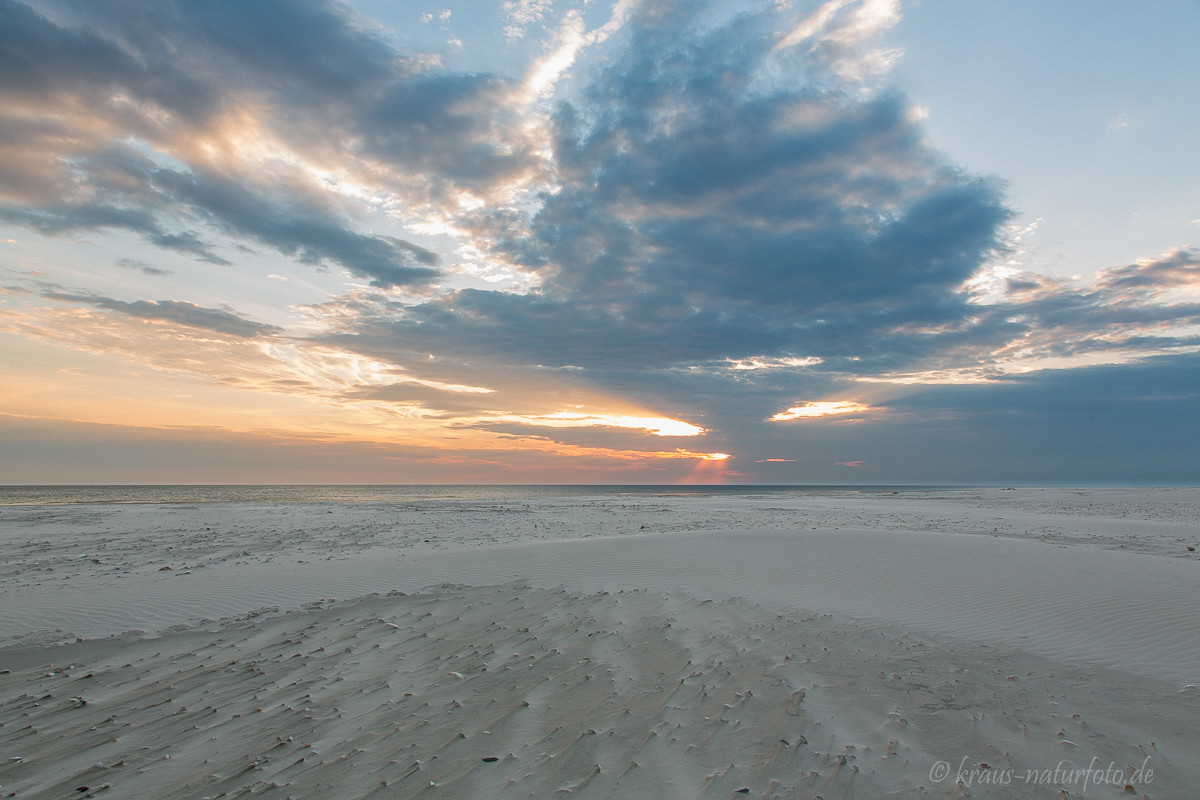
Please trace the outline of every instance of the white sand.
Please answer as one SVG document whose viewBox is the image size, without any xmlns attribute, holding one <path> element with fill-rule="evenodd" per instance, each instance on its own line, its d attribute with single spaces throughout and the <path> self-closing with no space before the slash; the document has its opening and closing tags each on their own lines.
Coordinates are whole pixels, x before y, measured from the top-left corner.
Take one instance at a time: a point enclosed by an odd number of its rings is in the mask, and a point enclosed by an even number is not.
<svg viewBox="0 0 1200 800">
<path fill-rule="evenodd" d="M 1200 490 L 1031 490 L 791 497 L 587 497 L 487 503 L 13 507 L 0 508 L 0 633 L 12 646 L 0 652 L 0 776 L 2 796 L 234 797 L 677 797 L 775 797 L 1190 797 L 1200 781 L 1200 555 Z"/>
</svg>

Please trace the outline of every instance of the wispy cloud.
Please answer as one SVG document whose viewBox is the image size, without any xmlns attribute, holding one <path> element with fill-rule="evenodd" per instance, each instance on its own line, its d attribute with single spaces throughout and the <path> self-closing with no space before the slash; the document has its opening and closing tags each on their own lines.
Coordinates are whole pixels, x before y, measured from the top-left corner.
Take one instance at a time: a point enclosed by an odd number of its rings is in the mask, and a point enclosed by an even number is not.
<svg viewBox="0 0 1200 800">
<path fill-rule="evenodd" d="M 251 338 L 274 335 L 282 332 L 282 328 L 254 321 L 223 309 L 205 308 L 189 302 L 169 300 L 149 301 L 141 300 L 129 302 L 96 295 L 77 295 L 58 292 L 48 292 L 43 296 L 48 299 L 89 305 L 137 318 L 175 323 L 237 337 Z"/>
<path fill-rule="evenodd" d="M 153 266 L 142 261 L 135 259 L 124 258 L 116 261 L 116 265 L 123 268 L 138 271 L 150 276 L 167 276 L 173 274 L 172 271 Z"/>
<path fill-rule="evenodd" d="M 553 0 L 503 0 L 502 9 L 507 21 L 504 31 L 508 41 L 515 41 L 524 37 L 526 30 L 530 25 L 540 22 L 550 11 L 553 5 Z"/>
</svg>

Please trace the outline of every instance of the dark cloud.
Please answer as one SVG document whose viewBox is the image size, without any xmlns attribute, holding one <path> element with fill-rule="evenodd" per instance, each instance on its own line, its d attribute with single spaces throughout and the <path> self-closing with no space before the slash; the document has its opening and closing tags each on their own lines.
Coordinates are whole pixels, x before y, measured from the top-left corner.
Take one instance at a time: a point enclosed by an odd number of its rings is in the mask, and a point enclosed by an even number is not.
<svg viewBox="0 0 1200 800">
<path fill-rule="evenodd" d="M 1195 313 L 1190 304 L 1163 305 L 1157 292 L 1194 283 L 1195 255 L 1177 254 L 1158 262 L 1108 270 L 1090 285 L 1071 289 L 1037 275 L 1012 280 L 1006 297 L 992 304 L 974 303 L 962 285 L 1004 248 L 999 235 L 1009 215 L 998 183 L 961 172 L 930 147 L 900 93 L 863 94 L 808 61 L 809 53 L 774 53 L 773 17 L 748 13 L 709 29 L 687 22 L 696 3 L 674 3 L 636 17 L 596 72 L 579 76 L 580 90 L 572 102 L 560 104 L 552 122 L 557 186 L 528 217 L 509 208 L 485 210 L 469 223 L 501 259 L 539 274 L 541 285 L 529 294 L 467 289 L 407 308 L 383 295 L 357 294 L 315 309 L 335 330 L 322 341 L 398 363 L 417 363 L 432 351 L 453 364 L 439 379 L 453 381 L 465 365 L 607 391 L 712 429 L 704 449 L 725 449 L 756 430 L 778 431 L 768 417 L 796 403 L 856 390 L 855 379 L 911 370 L 975 368 L 985 375 L 1009 343 L 1022 340 L 1032 356 L 1080 356 L 1121 348 L 1140 350 L 1195 343 L 1164 328 Z M 810 367 L 738 372 L 731 360 L 819 357 Z M 398 403 L 437 401 L 410 387 L 389 387 L 374 394 Z M 511 395 L 488 396 L 487 407 L 504 408 Z M 454 404 L 456 412 L 482 406 L 472 396 Z"/>
<path fill-rule="evenodd" d="M 368 279 L 372 285 L 383 288 L 423 283 L 439 273 L 433 267 L 440 261 L 436 254 L 410 242 L 392 237 L 358 233 L 341 224 L 329 210 L 307 204 L 297 198 L 278 197 L 224 176 L 162 169 L 155 172 L 152 178 L 153 185 L 175 200 L 195 207 L 207 215 L 212 223 L 231 235 L 250 237 L 304 263 L 315 264 L 330 262 L 341 265 L 357 276 Z"/>
<path fill-rule="evenodd" d="M 412 68 L 384 42 L 355 25 L 343 5 L 321 0 L 264 0 L 250 4 L 229 0 L 187 3 L 128 0 L 102 4 L 76 0 L 45 0 L 27 5 L 7 0 L 0 5 L 2 28 L 0 56 L 7 77 L 4 95 L 27 101 L 53 102 L 55 93 L 64 91 L 144 133 L 172 125 L 175 117 L 192 126 L 207 125 L 239 99 L 234 93 L 251 92 L 298 113 L 333 103 L 338 110 L 356 107 Z M 169 114 L 147 115 L 136 103 L 148 101 Z"/>
<path fill-rule="evenodd" d="M 366 110 L 356 132 L 361 140 L 359 153 L 406 171 L 419 180 L 421 191 L 432 199 L 453 202 L 458 191 L 464 189 L 486 197 L 494 187 L 517 183 L 546 169 L 536 141 L 520 134 L 521 116 L 508 105 L 513 88 L 507 81 L 488 75 L 434 73 L 414 75 L 390 85 Z"/>
<path fill-rule="evenodd" d="M 155 214 L 139 208 L 99 204 L 63 204 L 31 208 L 0 204 L 0 220 L 20 224 L 51 236 L 96 229 L 123 229 L 139 234 L 148 241 L 164 249 L 187 254 L 212 264 L 227 266 L 232 263 L 216 254 L 194 231 L 166 232 Z"/>
<path fill-rule="evenodd" d="M 733 454 L 732 467 L 755 474 L 754 481 L 803 484 L 845 481 L 902 484 L 1003 483 L 1169 483 L 1196 479 L 1195 451 L 1200 445 L 1200 431 L 1194 411 L 1200 398 L 1200 356 L 1191 354 L 1147 359 L 1136 363 L 1050 370 L 1009 377 L 1004 381 L 969 385 L 916 386 L 877 405 L 877 411 L 854 422 L 836 419 L 780 424 L 749 413 L 740 413 L 733 397 L 715 403 L 722 426 L 720 441 L 710 438 L 694 449 L 719 450 Z M 853 478 L 838 474 L 837 462 L 862 462 L 861 473 Z M 753 463 L 765 457 L 788 461 Z M 746 391 L 742 398 L 750 403 L 755 395 Z"/>
<path fill-rule="evenodd" d="M 84 304 L 133 317 L 179 324 L 241 338 L 249 338 L 274 335 L 282 332 L 282 328 L 250 320 L 226 310 L 203 307 L 189 302 L 169 300 L 149 301 L 141 300 L 129 302 L 96 295 L 85 295 L 60 292 L 47 292 L 42 296 L 53 300 Z"/>
<path fill-rule="evenodd" d="M 95 4 L 38 4 L 41 9 L 62 17 L 65 23 L 57 24 L 27 5 L 7 0 L 0 4 L 0 67 L 7 78 L 0 92 L 4 99 L 43 108 L 55 106 L 64 91 L 111 110 L 115 92 L 128 92 L 134 98 L 154 101 L 163 107 L 197 118 L 217 103 L 216 92 L 188 76 L 186 60 L 160 57 L 149 62 L 139 59 L 136 51 L 127 50 L 112 32 L 80 24 L 98 12 L 122 16 L 124 27 L 146 21 L 149 5 L 140 10 L 135 3 L 121 2 L 102 10 Z M 162 52 L 165 43 L 160 30 L 143 30 L 144 45 Z"/>
<path fill-rule="evenodd" d="M 1193 354 L 1151 358 L 1137 363 L 1051 370 L 1015 377 L 1000 385 L 933 387 L 891 402 L 898 411 L 910 411 L 926 421 L 906 423 L 914 434 L 929 437 L 924 449 L 894 429 L 888 433 L 911 447 L 908 457 L 923 461 L 914 472 L 917 477 L 950 476 L 957 470 L 974 480 L 1145 482 L 1174 482 L 1183 476 L 1196 477 L 1195 453 L 1200 444 L 1195 408 L 1200 400 L 1200 356 Z M 942 459 L 928 455 L 931 450 L 946 457 Z"/>
<path fill-rule="evenodd" d="M 911 325 L 952 325 L 971 313 L 957 287 L 998 248 L 997 231 L 1008 214 L 996 185 L 952 169 L 924 142 L 901 95 L 862 96 L 841 86 L 805 53 L 775 53 L 775 12 L 747 13 L 709 29 L 692 23 L 704 4 L 675 1 L 637 15 L 571 103 L 560 104 L 551 130 L 556 186 L 529 219 L 506 208 L 477 215 L 475 229 L 497 257 L 542 276 L 541 288 L 528 296 L 469 289 L 405 311 L 364 320 L 359 332 L 406 347 L 521 365 L 575 366 L 603 370 L 635 362 L 652 369 L 726 357 L 817 355 L 833 370 L 852 360 L 859 371 L 885 371 L 927 354 L 933 340 L 897 332 Z M 169 111 L 193 134 L 217 125 L 245 92 L 289 118 L 276 132 L 313 153 L 328 145 L 375 159 L 430 198 L 463 188 L 481 193 L 539 168 L 505 98 L 513 88 L 501 78 L 422 69 L 358 27 L 339 7 L 316 2 L 248 7 L 234 3 L 163 5 L 129 1 L 117 12 L 93 4 L 46 4 L 48 18 L 10 6 L 14 25 L 28 27 L 78 65 L 95 64 L 88 86 L 119 90 Z M 193 164 L 187 169 L 163 166 L 115 146 L 74 159 L 75 179 L 109 200 L 11 209 L 7 217 L 52 232 L 109 225 L 137 231 L 156 244 L 212 260 L 220 259 L 196 231 L 168 225 L 160 209 L 204 223 L 235 239 L 261 243 L 305 263 L 338 264 L 380 288 L 424 283 L 436 275 L 436 255 L 404 239 L 355 232 L 312 187 Z M 25 68 L 22 96 L 81 85 L 27 48 L 14 48 Z M 151 141 L 172 141 L 175 129 L 143 133 Z M 126 119 L 105 106 L 105 119 Z"/>
<path fill-rule="evenodd" d="M 153 244 L 218 264 L 228 264 L 192 226 L 205 223 L 236 239 L 249 238 L 305 263 L 336 263 L 379 288 L 423 284 L 438 274 L 435 254 L 402 238 L 356 231 L 325 190 L 306 185 L 296 176 L 261 173 L 262 166 L 236 160 L 239 136 L 323 163 L 334 163 L 416 203 L 456 197 L 464 188 L 485 197 L 495 186 L 539 169 L 541 159 L 521 137 L 514 112 L 505 111 L 509 83 L 492 76 L 433 72 L 360 27 L 346 7 L 327 1 L 166 3 L 132 0 L 109 4 L 48 0 L 30 5 L 0 0 L 0 94 L 9 108 L 0 112 L 0 202 L 0 218 L 51 235 L 106 228 L 134 231 Z M 139 144 L 169 158 L 152 161 Z"/>
<path fill-rule="evenodd" d="M 410 242 L 389 236 L 361 234 L 349 228 L 335 209 L 325 206 L 303 186 L 280 184 L 274 187 L 256 185 L 250 176 L 240 180 L 201 170 L 185 172 L 157 167 L 151 160 L 127 148 L 114 147 L 105 152 L 77 162 L 84 175 L 78 179 L 96 199 L 32 206 L 0 205 L 0 218 L 52 235 L 102 228 L 119 228 L 137 233 L 154 245 L 219 265 L 230 265 L 193 231 L 168 229 L 176 217 L 204 222 L 235 238 L 249 238 L 307 264 L 335 263 L 380 288 L 424 283 L 438 274 L 438 255 Z"/>
<path fill-rule="evenodd" d="M 1004 250 L 1002 234 L 1010 215 L 1000 182 L 959 170 L 930 144 L 902 94 L 851 83 L 837 70 L 851 54 L 845 42 L 779 48 L 787 13 L 779 5 L 729 16 L 700 0 L 641 3 L 623 28 L 576 62 L 548 119 L 535 118 L 514 78 L 451 72 L 430 59 L 402 53 L 358 23 L 347 5 L 319 0 L 194 2 L 46 0 L 28 5 L 0 0 L 0 219 L 54 236 L 114 228 L 212 264 L 229 264 L 223 254 L 265 247 L 305 264 L 344 269 L 371 287 L 310 308 L 328 332 L 301 343 L 357 353 L 407 368 L 410 382 L 337 391 L 340 402 L 388 403 L 518 440 L 634 449 L 678 444 L 639 432 L 538 427 L 536 416 L 606 398 L 712 429 L 685 446 L 761 460 L 782 480 L 827 480 L 831 470 L 939 481 L 960 475 L 1000 481 L 1031 460 L 1047 465 L 1042 473 L 1104 477 L 1087 465 L 1149 441 L 1176 473 L 1187 472 L 1184 450 L 1165 433 L 1168 423 L 1192 437 L 1200 302 L 1200 253 L 1188 249 L 1072 282 L 1026 273 L 999 279 L 986 300 L 964 287 Z M 337 174 L 385 197 L 399 216 L 433 210 L 464 232 L 464 249 L 537 280 L 528 293 L 472 288 L 402 302 L 391 288 L 427 286 L 441 277 L 439 255 L 403 236 L 368 230 L 357 213 L 382 207 L 339 192 Z M 229 311 L 170 300 L 129 301 L 42 286 L 46 298 L 250 339 L 282 332 Z M 839 426 L 769 423 L 772 414 L 807 401 L 868 396 L 881 413 Z M 1018 376 L 1002 368 L 1022 359 L 1132 360 L 1170 350 L 1175 359 Z M 902 389 L 863 382 L 931 371 L 973 372 L 976 386 Z M 493 387 L 494 393 L 449 392 L 438 384 Z M 308 389 L 298 378 L 281 378 L 275 390 Z M 223 380 L 230 386 L 255 382 L 234 369 Z M 131 260 L 119 265 L 156 275 L 166 272 Z M 544 186 L 537 197 L 513 194 L 517 186 Z M 739 371 L 734 363 L 752 358 L 769 366 Z M 1158 474 L 1143 446 L 1141 475 Z"/>
<path fill-rule="evenodd" d="M 425 349 L 516 365 L 575 366 L 602 373 L 636 365 L 648 371 L 726 358 L 820 356 L 826 369 L 879 373 L 923 357 L 949 343 L 903 330 L 908 326 L 952 326 L 977 317 L 975 334 L 999 339 L 1012 324 L 968 303 L 959 286 L 1001 247 L 998 235 L 1009 214 L 996 184 L 955 170 L 927 145 L 898 93 L 867 96 L 839 88 L 834 80 L 797 82 L 789 71 L 805 75 L 804 56 L 772 53 L 774 16 L 750 13 L 708 30 L 685 22 L 698 3 L 675 3 L 645 11 L 572 102 L 559 105 L 553 129 L 557 186 L 530 218 L 514 217 L 509 209 L 479 215 L 475 230 L 506 261 L 539 273 L 543 283 L 530 295 L 468 289 L 396 314 L 388 308 L 358 319 L 361 346 Z"/>
</svg>

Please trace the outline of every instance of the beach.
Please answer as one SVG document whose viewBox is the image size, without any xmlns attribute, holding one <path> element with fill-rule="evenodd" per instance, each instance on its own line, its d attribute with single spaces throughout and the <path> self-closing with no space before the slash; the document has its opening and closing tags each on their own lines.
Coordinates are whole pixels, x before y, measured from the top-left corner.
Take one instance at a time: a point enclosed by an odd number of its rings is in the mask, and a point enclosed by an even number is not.
<svg viewBox="0 0 1200 800">
<path fill-rule="evenodd" d="M 759 491 L 503 492 L 369 500 L 30 503 L 0 506 L 0 795 L 7 797 L 586 797 L 590 798 L 1189 797 L 1200 780 L 1200 554 L 1200 489 L 1033 488 Z"/>
</svg>

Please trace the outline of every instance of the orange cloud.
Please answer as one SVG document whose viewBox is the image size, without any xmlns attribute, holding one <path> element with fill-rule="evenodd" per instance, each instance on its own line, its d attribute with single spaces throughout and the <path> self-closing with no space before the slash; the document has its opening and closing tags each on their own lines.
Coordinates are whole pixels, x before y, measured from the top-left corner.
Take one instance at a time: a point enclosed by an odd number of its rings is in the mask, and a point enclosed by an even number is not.
<svg viewBox="0 0 1200 800">
<path fill-rule="evenodd" d="M 556 412 L 551 414 L 529 415 L 502 415 L 485 417 L 487 422 L 513 422 L 540 426 L 572 428 L 577 427 L 613 427 L 643 430 L 658 436 L 695 436 L 705 433 L 704 429 L 683 421 L 660 417 L 641 417 L 613 414 L 569 412 Z"/>
<path fill-rule="evenodd" d="M 789 421 L 799 419 L 807 419 L 828 416 L 862 413 L 873 410 L 870 406 L 856 401 L 815 401 L 791 407 L 772 416 L 770 421 Z"/>
</svg>

